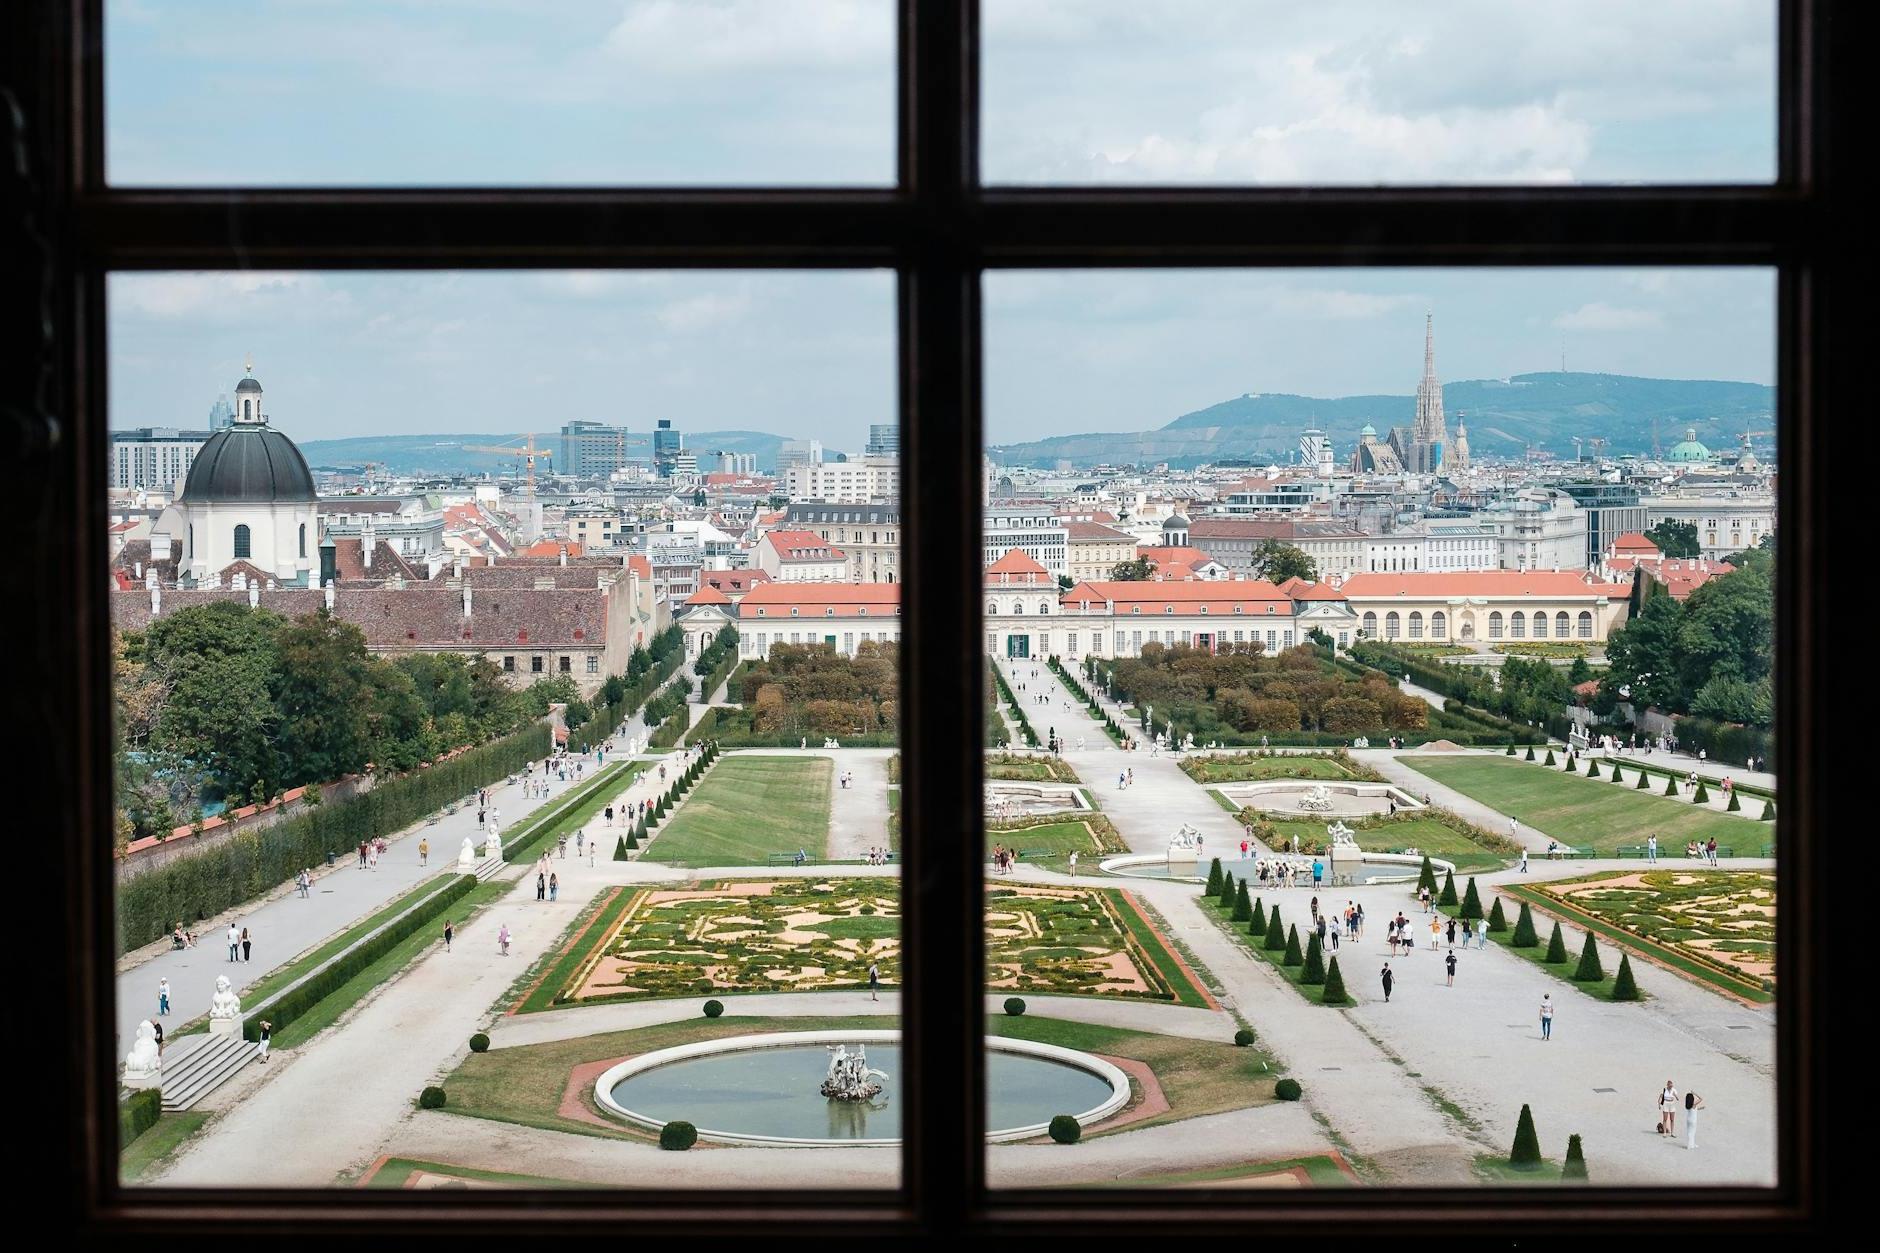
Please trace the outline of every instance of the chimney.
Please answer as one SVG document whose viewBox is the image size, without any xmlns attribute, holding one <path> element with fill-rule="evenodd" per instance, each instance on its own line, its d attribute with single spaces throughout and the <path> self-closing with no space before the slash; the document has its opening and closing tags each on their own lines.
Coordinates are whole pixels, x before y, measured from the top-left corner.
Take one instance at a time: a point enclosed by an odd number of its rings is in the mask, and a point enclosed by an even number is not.
<svg viewBox="0 0 1880 1253">
<path fill-rule="evenodd" d="M 266 580 L 265 586 L 267 590 L 276 590 L 276 583 L 271 577 Z"/>
<path fill-rule="evenodd" d="M 140 580 L 143 578 L 143 562 L 140 560 L 136 562 L 134 567 L 135 577 Z"/>
<path fill-rule="evenodd" d="M 472 589 L 467 583 L 462 590 L 463 615 L 466 620 L 472 617 Z"/>
<path fill-rule="evenodd" d="M 464 577 L 465 563 L 461 555 L 456 558 L 454 565 L 454 573 L 456 578 L 460 580 Z"/>
<path fill-rule="evenodd" d="M 152 618 L 159 616 L 161 609 L 161 587 L 153 580 L 148 588 L 150 600 Z"/>
<path fill-rule="evenodd" d="M 373 562 L 373 552 L 375 545 L 375 537 L 369 520 L 362 533 L 362 556 L 363 568 L 368 570 L 372 568 Z"/>
<path fill-rule="evenodd" d="M 567 547 L 564 545 L 559 548 L 559 564 L 564 567 L 567 565 L 568 552 Z"/>
<path fill-rule="evenodd" d="M 325 607 L 330 613 L 334 608 L 336 598 L 334 581 L 329 579 L 324 586 L 324 599 Z"/>
<path fill-rule="evenodd" d="M 247 587 L 248 598 L 248 602 L 251 609 L 258 608 L 260 589 L 258 585 L 250 583 Z"/>
</svg>

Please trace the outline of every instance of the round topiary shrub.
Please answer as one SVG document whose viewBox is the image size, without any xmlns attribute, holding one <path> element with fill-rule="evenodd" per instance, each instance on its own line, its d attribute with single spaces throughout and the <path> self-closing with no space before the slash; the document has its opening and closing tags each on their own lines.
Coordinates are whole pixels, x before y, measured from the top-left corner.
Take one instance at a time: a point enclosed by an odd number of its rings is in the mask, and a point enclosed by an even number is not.
<svg viewBox="0 0 1880 1253">
<path fill-rule="evenodd" d="M 1064 1113 L 1051 1118 L 1048 1128 L 1050 1137 L 1057 1143 L 1066 1145 L 1075 1144 L 1081 1139 L 1081 1126 L 1075 1117 Z"/>
<path fill-rule="evenodd" d="M 1006 1014 L 1014 1017 L 1023 1015 L 1026 1010 L 1026 1002 L 1020 997 L 1011 997 L 1004 1000 L 1003 1007 Z"/>
<path fill-rule="evenodd" d="M 447 1099 L 445 1090 L 439 1086 L 434 1085 L 423 1088 L 419 1100 L 419 1108 L 424 1109 L 438 1109 L 445 1106 Z"/>
<path fill-rule="evenodd" d="M 487 1034 L 479 1032 L 472 1035 L 469 1040 L 469 1046 L 474 1053 L 484 1053 L 489 1049 L 490 1041 Z"/>
<path fill-rule="evenodd" d="M 1278 1099 L 1288 1101 L 1296 1101 L 1302 1098 L 1302 1089 L 1297 1080 L 1290 1078 L 1281 1078 L 1275 1085 L 1275 1095 Z"/>
<path fill-rule="evenodd" d="M 1251 1029 L 1243 1028 L 1235 1032 L 1234 1042 L 1236 1046 L 1243 1047 L 1251 1046 L 1255 1039 L 1255 1034 Z"/>
<path fill-rule="evenodd" d="M 704 1017 L 715 1019 L 721 1016 L 724 1012 L 725 1007 L 721 1001 L 714 999 L 706 1001 L 703 1006 Z"/>
<path fill-rule="evenodd" d="M 685 1121 L 670 1121 L 662 1126 L 659 1135 L 659 1144 L 662 1149 L 672 1151 L 681 1151 L 689 1149 L 694 1146 L 697 1140 L 697 1131 L 694 1125 Z"/>
</svg>

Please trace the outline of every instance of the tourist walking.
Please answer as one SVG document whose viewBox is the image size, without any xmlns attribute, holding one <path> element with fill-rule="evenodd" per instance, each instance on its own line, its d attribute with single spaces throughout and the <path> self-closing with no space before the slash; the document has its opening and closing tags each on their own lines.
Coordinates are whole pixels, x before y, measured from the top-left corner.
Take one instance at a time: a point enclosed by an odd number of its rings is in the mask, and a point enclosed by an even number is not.
<svg viewBox="0 0 1880 1253">
<path fill-rule="evenodd" d="M 1714 834 L 1708 841 L 1706 846 L 1708 863 L 1714 868 L 1718 865 L 1718 846 Z"/>
<path fill-rule="evenodd" d="M 242 951 L 242 959 L 245 963 L 251 959 L 251 950 L 252 942 L 248 927 L 243 927 L 240 939 Z"/>
<path fill-rule="evenodd" d="M 1485 950 L 1487 944 L 1488 928 L 1486 920 L 1479 920 L 1475 926 L 1476 944 L 1478 950 Z"/>
<path fill-rule="evenodd" d="M 1550 994 L 1544 993 L 1540 1006 L 1540 1020 L 1541 1038 L 1545 1041 L 1551 1039 L 1551 1030 L 1554 1014 L 1554 1004 L 1551 1000 Z"/>
<path fill-rule="evenodd" d="M 1648 838 L 1647 845 L 1647 858 L 1649 863 L 1656 863 L 1657 859 L 1658 845 L 1658 840 L 1656 834 L 1652 833 Z"/>
<path fill-rule="evenodd" d="M 266 1064 L 271 1044 L 271 1021 L 263 1020 L 258 1023 L 258 1062 Z"/>
<path fill-rule="evenodd" d="M 168 979 L 165 977 L 160 979 L 158 992 L 159 1002 L 159 1016 L 168 1016 L 170 1012 L 170 985 Z"/>
<path fill-rule="evenodd" d="M 1661 1134 L 1675 1135 L 1675 1120 L 1679 1097 L 1672 1080 L 1667 1079 L 1665 1086 L 1659 1095 L 1660 1124 L 1659 1129 Z"/>
<path fill-rule="evenodd" d="M 1069 854 L 1068 861 L 1068 865 L 1070 876 L 1074 879 L 1077 873 L 1078 857 L 1078 852 L 1074 850 Z"/>
<path fill-rule="evenodd" d="M 1512 840 L 1519 841 L 1519 821 L 1511 816 L 1510 821 L 1510 837 Z"/>
<path fill-rule="evenodd" d="M 1445 930 L 1447 946 L 1452 949 L 1455 947 L 1456 933 L 1456 921 L 1452 918 L 1448 920 Z"/>
<path fill-rule="evenodd" d="M 1527 850 L 1523 848 L 1520 854 L 1519 869 L 1519 873 L 1526 874 L 1529 872 L 1529 859 Z"/>
<path fill-rule="evenodd" d="M 1387 961 L 1381 969 L 1380 978 L 1385 1001 L 1390 1002 L 1394 979 L 1390 966 Z"/>
<path fill-rule="evenodd" d="M 537 896 L 538 901 L 546 899 L 547 885 L 546 876 L 538 869 Z"/>
<path fill-rule="evenodd" d="M 1431 895 L 1430 890 L 1427 886 L 1419 887 L 1418 897 L 1423 913 L 1430 913 L 1430 907 Z"/>
<path fill-rule="evenodd" d="M 548 889 L 549 895 L 548 899 L 552 902 L 558 900 L 558 875 L 551 873 L 549 877 L 549 882 Z"/>
<path fill-rule="evenodd" d="M 451 946 L 454 933 L 454 927 L 451 920 L 447 918 L 444 924 L 442 934 L 447 953 L 451 950 Z"/>
<path fill-rule="evenodd" d="M 498 935 L 499 955 L 504 956 L 509 955 L 510 933 L 508 926 L 505 922 L 499 929 Z"/>
<path fill-rule="evenodd" d="M 878 963 L 871 961 L 867 973 L 871 1001 L 878 1001 L 878 995 L 880 983 L 880 976 Z"/>
<path fill-rule="evenodd" d="M 1687 1150 L 1695 1150 L 1697 1118 L 1695 1113 L 1705 1107 L 1703 1099 L 1693 1092 L 1687 1092 L 1684 1097 L 1684 1106 L 1686 1117 Z"/>
<path fill-rule="evenodd" d="M 1446 986 L 1453 987 L 1457 958 L 1453 948 L 1445 957 L 1447 973 Z"/>
<path fill-rule="evenodd" d="M 235 924 L 231 922 L 227 930 L 226 937 L 228 949 L 228 961 L 233 962 L 238 961 L 240 934 Z"/>
</svg>

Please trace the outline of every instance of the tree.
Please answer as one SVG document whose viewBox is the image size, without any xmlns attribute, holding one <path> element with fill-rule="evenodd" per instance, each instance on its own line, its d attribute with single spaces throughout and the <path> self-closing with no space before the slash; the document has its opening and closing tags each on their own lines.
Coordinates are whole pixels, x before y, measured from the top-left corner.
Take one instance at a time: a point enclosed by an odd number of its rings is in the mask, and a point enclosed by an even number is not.
<svg viewBox="0 0 1880 1253">
<path fill-rule="evenodd" d="M 1587 777 L 1590 779 L 1599 777 L 1598 763 L 1596 758 L 1588 758 Z"/>
<path fill-rule="evenodd" d="M 1322 996 L 1322 1003 L 1333 1005 L 1345 1005 L 1349 999 L 1343 983 L 1337 956 L 1333 956 L 1328 964 Z"/>
<path fill-rule="evenodd" d="M 1308 582 L 1316 581 L 1317 573 L 1314 560 L 1301 549 L 1272 538 L 1263 541 L 1254 549 L 1251 560 L 1251 571 L 1254 577 L 1274 583 L 1282 583 L 1295 577 Z"/>
<path fill-rule="evenodd" d="M 1418 882 L 1418 895 L 1427 887 L 1433 894 L 1437 889 L 1437 884 L 1431 858 L 1427 854 L 1423 856 Z"/>
<path fill-rule="evenodd" d="M 1282 952 L 1286 946 L 1286 933 L 1283 927 L 1280 908 L 1276 904 L 1269 916 L 1268 925 L 1263 946 L 1267 952 Z"/>
<path fill-rule="evenodd" d="M 1573 979 L 1580 982 L 1598 982 L 1604 979 L 1603 968 L 1598 951 L 1594 934 L 1589 930 L 1586 934 L 1578 966 L 1574 972 Z"/>
<path fill-rule="evenodd" d="M 1475 879 L 1472 875 L 1467 881 L 1466 888 L 1459 911 L 1460 917 L 1472 920 L 1480 920 L 1483 914 Z M 1499 907 L 1499 899 L 1496 906 Z"/>
<path fill-rule="evenodd" d="M 1553 926 L 1545 955 L 1543 960 L 1548 964 L 1562 964 L 1569 960 L 1560 924 L 1557 920 Z"/>
<path fill-rule="evenodd" d="M 1252 917 L 1252 911 L 1246 881 L 1244 877 L 1238 884 L 1232 917 L 1235 922 L 1248 922 Z"/>
<path fill-rule="evenodd" d="M 1677 639 L 1679 672 L 1685 692 L 1694 695 L 1718 678 L 1735 678 L 1754 684 L 1771 674 L 1774 654 L 1773 582 L 1765 571 L 1748 570 L 1714 578 L 1699 587 L 1684 601 Z"/>
<path fill-rule="evenodd" d="M 1758 705 L 1758 686 L 1741 678 L 1719 675 L 1706 682 L 1691 699 L 1690 707 L 1693 714 L 1723 722 L 1752 723 L 1757 721 Z"/>
<path fill-rule="evenodd" d="M 1638 1001 L 1641 997 L 1629 960 L 1629 954 L 1622 953 L 1621 964 L 1616 975 L 1610 998 L 1615 1001 Z"/>
<path fill-rule="evenodd" d="M 1310 934 L 1304 960 L 1304 965 L 1299 982 L 1305 985 L 1321 985 L 1325 980 L 1325 974 L 1322 943 L 1316 929 Z"/>
<path fill-rule="evenodd" d="M 1704 781 L 1700 778 L 1697 784 L 1692 800 L 1694 804 L 1707 805 L 1710 798 Z"/>
<path fill-rule="evenodd" d="M 1526 750 L 1525 760 L 1531 762 L 1536 761 L 1536 756 L 1533 745 L 1529 744 Z"/>
<path fill-rule="evenodd" d="M 1530 948 L 1537 947 L 1539 942 L 1529 903 L 1523 900 L 1510 943 L 1513 948 Z"/>
<path fill-rule="evenodd" d="M 1222 910 L 1231 911 L 1236 901 L 1235 882 L 1234 877 L 1231 872 L 1224 872 L 1222 880 L 1222 884 L 1219 896 L 1219 902 Z"/>
<path fill-rule="evenodd" d="M 1583 654 L 1574 658 L 1568 669 L 1567 678 L 1569 685 L 1575 686 L 1592 680 L 1594 675 Z"/>
<path fill-rule="evenodd" d="M 1516 1132 L 1508 1163 L 1511 1167 L 1521 1170 L 1532 1170 L 1538 1168 L 1542 1163 L 1534 1121 L 1529 1105 L 1524 1103 L 1519 1114 Z"/>
<path fill-rule="evenodd" d="M 1221 861 L 1218 856 L 1211 860 L 1204 896 L 1209 897 L 1217 897 L 1221 894 L 1223 883 L 1223 874 Z"/>
<path fill-rule="evenodd" d="M 1680 675 L 1680 634 L 1684 609 L 1670 596 L 1647 598 L 1640 612 L 1611 634 L 1606 648 L 1609 670 L 1601 685 L 1622 693 L 1637 706 L 1682 707 L 1683 684 Z"/>
<path fill-rule="evenodd" d="M 1438 905 L 1446 908 L 1458 906 L 1458 896 L 1454 886 L 1452 869 L 1445 872 L 1442 888 L 1437 900 Z"/>
<path fill-rule="evenodd" d="M 1283 965 L 1290 967 L 1302 965 L 1304 960 L 1298 935 L 1296 924 L 1290 928 L 1284 952 Z"/>
<path fill-rule="evenodd" d="M 1588 1175 L 1584 1156 L 1581 1136 L 1577 1133 L 1570 1136 L 1562 1171 L 1562 1180 L 1567 1181 L 1587 1181 Z"/>
<path fill-rule="evenodd" d="M 1253 903 L 1253 912 L 1247 928 L 1249 934 L 1255 936 L 1265 936 L 1267 925 L 1264 900 L 1255 899 Z"/>
<path fill-rule="evenodd" d="M 1111 568 L 1110 576 L 1113 581 L 1147 581 L 1153 576 L 1154 565 L 1148 558 L 1139 556 L 1119 563 Z"/>
<path fill-rule="evenodd" d="M 1624 783 L 1620 768 L 1616 763 L 1612 766 L 1611 773 L 1611 780 L 1615 783 Z"/>
<path fill-rule="evenodd" d="M 1665 789 L 1663 794 L 1668 797 L 1674 797 L 1678 796 L 1677 782 L 1675 775 L 1667 774 L 1666 778 Z"/>
<path fill-rule="evenodd" d="M 1668 518 L 1644 533 L 1644 537 L 1652 542 L 1666 557 L 1681 558 L 1695 558 L 1701 553 L 1696 523 Z"/>
<path fill-rule="evenodd" d="M 1492 934 L 1500 934 L 1508 931 L 1508 927 L 1503 910 L 1501 898 L 1498 896 L 1491 907 L 1487 921 L 1487 929 Z"/>
<path fill-rule="evenodd" d="M 1649 773 L 1642 768 L 1638 771 L 1637 780 L 1634 786 L 1634 790 L 1649 790 Z"/>
</svg>

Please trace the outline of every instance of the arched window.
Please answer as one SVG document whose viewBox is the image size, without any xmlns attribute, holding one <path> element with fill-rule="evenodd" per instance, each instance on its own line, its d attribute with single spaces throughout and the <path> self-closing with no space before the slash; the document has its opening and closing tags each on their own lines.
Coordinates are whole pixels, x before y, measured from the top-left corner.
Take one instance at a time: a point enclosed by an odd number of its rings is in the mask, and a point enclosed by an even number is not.
<svg viewBox="0 0 1880 1253">
<path fill-rule="evenodd" d="M 186 556 L 193 557 L 193 522 L 187 526 L 187 539 Z"/>
<path fill-rule="evenodd" d="M 1498 610 L 1489 614 L 1488 629 L 1488 635 L 1490 639 L 1502 639 L 1504 634 L 1503 616 Z"/>
<path fill-rule="evenodd" d="M 251 558 L 251 535 L 250 528 L 245 524 L 239 524 L 234 528 L 233 537 L 233 555 L 237 558 Z"/>
<path fill-rule="evenodd" d="M 1548 638 L 1548 616 L 1543 612 L 1537 612 L 1533 619 L 1533 636 L 1537 639 Z"/>
<path fill-rule="evenodd" d="M 1041 615 L 1048 615 L 1050 611 L 1048 602 L 1041 602 L 1038 607 L 1038 613 Z"/>
<path fill-rule="evenodd" d="M 243 418 L 247 419 L 252 417 L 252 400 L 245 398 L 243 402 Z"/>
<path fill-rule="evenodd" d="M 298 535 L 299 557 L 303 559 L 307 557 L 306 538 L 306 524 L 302 522 L 299 526 Z"/>
<path fill-rule="evenodd" d="M 1408 616 L 1409 638 L 1414 639 L 1422 639 L 1424 635 L 1424 620 L 1421 612 L 1411 612 Z"/>
<path fill-rule="evenodd" d="M 988 616 L 997 616 L 998 612 L 998 607 L 996 602 L 989 602 L 987 606 L 986 612 Z"/>
<path fill-rule="evenodd" d="M 1511 638 L 1522 639 L 1526 637 L 1526 618 L 1524 612 L 1516 611 L 1511 615 L 1510 630 Z"/>
<path fill-rule="evenodd" d="M 1555 615 L 1554 625 L 1555 629 L 1554 633 L 1557 638 L 1566 639 L 1570 634 L 1570 624 L 1569 615 L 1563 611 Z"/>
<path fill-rule="evenodd" d="M 1374 612 L 1367 612 L 1363 615 L 1362 624 L 1362 630 L 1367 638 L 1377 639 L 1377 618 Z"/>
<path fill-rule="evenodd" d="M 1446 637 L 1447 626 L 1445 613 L 1441 611 L 1434 611 L 1431 617 L 1430 636 L 1434 639 L 1442 639 Z"/>
<path fill-rule="evenodd" d="M 1591 639 L 1593 635 L 1593 615 L 1588 611 L 1582 611 L 1578 617 L 1578 636 L 1582 639 Z"/>
<path fill-rule="evenodd" d="M 1392 611 L 1386 615 L 1385 622 L 1386 639 L 1398 639 L 1401 634 L 1401 625 L 1399 613 Z"/>
</svg>

